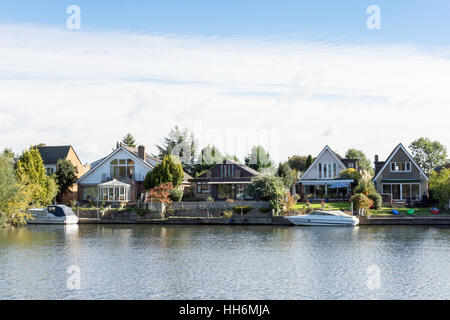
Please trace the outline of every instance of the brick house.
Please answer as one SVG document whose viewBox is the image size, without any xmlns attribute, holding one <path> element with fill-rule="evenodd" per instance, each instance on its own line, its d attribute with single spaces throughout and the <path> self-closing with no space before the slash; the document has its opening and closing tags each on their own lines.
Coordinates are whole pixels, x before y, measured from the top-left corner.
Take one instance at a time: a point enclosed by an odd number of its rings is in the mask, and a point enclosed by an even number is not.
<svg viewBox="0 0 450 320">
<path fill-rule="evenodd" d="M 83 165 L 80 160 L 73 147 L 69 145 L 64 146 L 38 146 L 37 149 L 39 152 L 43 161 L 45 169 L 47 175 L 51 175 L 55 173 L 58 160 L 61 159 L 65 159 L 71 162 L 78 170 L 78 178 L 85 174 L 89 170 L 90 166 L 88 165 Z M 62 202 L 65 203 L 77 199 L 78 186 L 75 183 L 66 193 L 62 195 Z"/>
<path fill-rule="evenodd" d="M 375 174 L 373 181 L 376 187 L 378 193 L 385 194 L 391 194 L 393 201 L 399 202 L 410 201 L 419 201 L 428 196 L 428 177 L 424 172 L 417 164 L 404 146 L 400 143 L 390 154 L 386 161 L 379 161 L 378 155 L 375 156 Z"/>
<path fill-rule="evenodd" d="M 91 164 L 91 169 L 77 181 L 79 190 L 78 195 L 78 201 L 81 202 L 95 201 L 111 203 L 121 203 L 134 202 L 138 200 L 140 194 L 145 192 L 144 179 L 148 172 L 152 171 L 154 167 L 162 162 L 160 159 L 146 153 L 144 145 L 136 148 L 125 146 L 120 146 L 107 156 L 96 161 Z M 189 184 L 188 179 L 191 177 L 185 173 L 183 182 L 180 188 L 182 189 Z"/>
</svg>

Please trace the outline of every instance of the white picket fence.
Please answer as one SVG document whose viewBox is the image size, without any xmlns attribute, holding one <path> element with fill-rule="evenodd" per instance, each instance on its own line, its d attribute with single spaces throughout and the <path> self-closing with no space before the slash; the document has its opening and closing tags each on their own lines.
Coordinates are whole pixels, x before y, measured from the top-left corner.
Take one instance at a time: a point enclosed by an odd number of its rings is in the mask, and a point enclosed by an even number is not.
<svg viewBox="0 0 450 320">
<path fill-rule="evenodd" d="M 170 208 L 176 210 L 195 210 L 218 209 L 230 209 L 236 206 L 248 206 L 257 209 L 264 207 L 269 207 L 269 202 L 265 201 L 237 201 L 233 202 L 219 201 L 210 202 L 204 201 L 199 202 L 174 202 L 170 204 Z"/>
</svg>

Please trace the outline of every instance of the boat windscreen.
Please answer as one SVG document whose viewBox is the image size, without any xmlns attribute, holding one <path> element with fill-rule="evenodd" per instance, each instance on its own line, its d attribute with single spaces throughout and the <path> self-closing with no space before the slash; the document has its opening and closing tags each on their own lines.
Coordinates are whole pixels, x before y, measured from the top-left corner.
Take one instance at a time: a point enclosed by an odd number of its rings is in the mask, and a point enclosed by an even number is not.
<svg viewBox="0 0 450 320">
<path fill-rule="evenodd" d="M 317 210 L 312 213 L 314 215 L 322 215 L 339 216 L 349 217 L 351 216 L 339 210 L 333 210 L 327 211 L 321 210 Z"/>
<path fill-rule="evenodd" d="M 48 206 L 47 208 L 48 212 L 52 214 L 57 217 L 64 217 L 65 215 L 64 211 L 61 207 L 57 206 Z"/>
</svg>

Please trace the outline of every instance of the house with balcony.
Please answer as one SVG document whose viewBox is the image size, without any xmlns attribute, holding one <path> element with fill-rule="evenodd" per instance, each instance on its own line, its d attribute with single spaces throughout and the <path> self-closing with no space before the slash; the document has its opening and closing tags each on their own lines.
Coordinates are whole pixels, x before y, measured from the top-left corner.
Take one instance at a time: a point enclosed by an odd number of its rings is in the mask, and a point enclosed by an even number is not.
<svg viewBox="0 0 450 320">
<path fill-rule="evenodd" d="M 247 187 L 251 182 L 252 178 L 260 174 L 259 172 L 245 165 L 229 159 L 227 159 L 221 163 L 217 164 L 212 168 L 195 179 L 189 179 L 191 186 L 191 196 L 200 199 L 207 199 L 209 196 L 218 201 L 231 199 L 248 200 L 252 199 L 248 194 Z"/>
<path fill-rule="evenodd" d="M 91 164 L 91 169 L 77 181 L 78 187 L 78 201 L 82 202 L 95 201 L 110 203 L 118 203 L 135 202 L 141 193 L 145 192 L 144 181 L 146 174 L 162 161 L 161 160 L 146 153 L 144 145 L 136 148 L 125 146 L 120 146 L 107 156 L 96 161 Z"/>
<path fill-rule="evenodd" d="M 346 159 L 334 152 L 327 144 L 315 159 L 311 165 L 304 173 L 298 181 L 300 193 L 303 199 L 307 198 L 311 200 L 321 200 L 325 199 L 334 200 L 347 200 L 351 195 L 351 189 L 352 185 L 355 181 L 352 179 L 339 179 L 339 175 L 341 171 L 351 168 L 358 170 L 357 163 L 357 159 Z"/>
<path fill-rule="evenodd" d="M 379 161 L 378 155 L 375 156 L 375 175 L 373 179 L 377 192 L 381 194 L 390 194 L 393 202 L 405 202 L 409 201 L 414 202 L 421 201 L 423 197 L 428 197 L 428 177 L 412 157 L 405 147 L 401 143 L 391 152 L 386 161 Z"/>
</svg>

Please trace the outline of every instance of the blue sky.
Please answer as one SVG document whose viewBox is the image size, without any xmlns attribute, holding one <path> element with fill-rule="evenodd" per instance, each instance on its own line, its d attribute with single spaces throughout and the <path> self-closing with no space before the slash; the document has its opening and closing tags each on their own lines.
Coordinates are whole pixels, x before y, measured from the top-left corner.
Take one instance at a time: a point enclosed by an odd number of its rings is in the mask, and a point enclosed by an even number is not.
<svg viewBox="0 0 450 320">
<path fill-rule="evenodd" d="M 0 23 L 37 23 L 64 27 L 66 17 L 65 10 L 71 3 L 80 6 L 82 13 L 82 22 L 85 31 L 92 29 L 112 29 L 136 32 L 191 34 L 226 37 L 231 36 L 273 36 L 297 39 L 323 40 L 342 39 L 351 42 L 413 43 L 426 46 L 449 45 L 450 37 L 450 2 L 446 0 L 418 1 L 398 0 L 371 1 L 357 0 L 327 1 L 271 0 L 238 0 L 218 1 L 202 0 L 180 1 L 140 1 L 136 0 L 122 1 L 105 0 L 89 1 L 67 1 L 55 0 L 33 1 L 17 0 L 13 1 L 2 1 L 0 15 Z M 382 29 L 378 31 L 367 30 L 365 23 L 367 16 L 365 9 L 373 3 L 381 8 L 382 20 Z"/>
<path fill-rule="evenodd" d="M 106 155 L 121 137 L 130 132 L 152 152 L 174 124 L 193 129 L 201 145 L 214 144 L 222 151 L 243 158 L 254 144 L 263 144 L 277 162 L 293 155 L 317 155 L 326 144 L 343 155 L 348 148 L 362 149 L 371 159 L 376 154 L 384 159 L 400 141 L 406 146 L 421 135 L 440 141 L 450 149 L 450 136 L 448 128 L 450 97 L 448 86 L 450 80 L 450 0 L 420 1 L 395 0 L 387 1 L 284 1 L 280 0 L 222 1 L 17 1 L 1 1 L 0 11 L 0 148 L 9 147 L 18 153 L 33 144 L 73 145 L 83 162 L 90 162 Z M 66 29 L 66 7 L 74 4 L 81 8 L 81 30 Z M 378 5 L 381 10 L 381 30 L 369 30 L 366 26 L 368 5 Z"/>
</svg>

